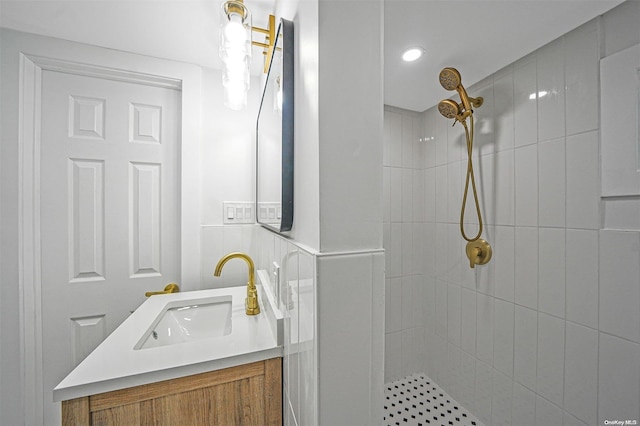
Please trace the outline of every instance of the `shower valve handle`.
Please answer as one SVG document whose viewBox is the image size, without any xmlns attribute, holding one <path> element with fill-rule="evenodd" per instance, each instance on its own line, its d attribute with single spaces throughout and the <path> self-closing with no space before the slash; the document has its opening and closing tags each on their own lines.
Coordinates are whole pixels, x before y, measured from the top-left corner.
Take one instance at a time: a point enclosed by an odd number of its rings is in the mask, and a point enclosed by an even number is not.
<svg viewBox="0 0 640 426">
<path fill-rule="evenodd" d="M 477 265 L 483 265 L 489 262 L 492 256 L 492 249 L 490 244 L 485 240 L 480 238 L 476 240 L 468 242 L 466 248 L 466 254 L 469 259 L 470 263 L 470 267 L 473 268 Z"/>
</svg>

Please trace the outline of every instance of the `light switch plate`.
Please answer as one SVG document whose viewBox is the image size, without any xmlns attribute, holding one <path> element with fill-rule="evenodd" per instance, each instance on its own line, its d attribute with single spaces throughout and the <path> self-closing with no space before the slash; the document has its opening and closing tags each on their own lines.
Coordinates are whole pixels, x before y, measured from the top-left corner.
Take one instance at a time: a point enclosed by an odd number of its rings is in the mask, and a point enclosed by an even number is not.
<svg viewBox="0 0 640 426">
<path fill-rule="evenodd" d="M 282 208 L 280 203 L 259 202 L 258 205 L 258 216 L 261 223 L 275 224 L 279 224 L 281 222 L 282 214 Z"/>
<path fill-rule="evenodd" d="M 223 224 L 247 224 L 255 222 L 255 206 L 254 202 L 223 202 Z"/>
</svg>

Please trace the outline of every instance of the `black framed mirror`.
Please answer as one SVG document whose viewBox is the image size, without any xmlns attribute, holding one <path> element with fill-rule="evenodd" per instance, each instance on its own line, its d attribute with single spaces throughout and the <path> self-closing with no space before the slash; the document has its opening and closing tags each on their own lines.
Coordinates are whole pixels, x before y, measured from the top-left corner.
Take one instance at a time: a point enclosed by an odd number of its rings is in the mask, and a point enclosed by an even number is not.
<svg viewBox="0 0 640 426">
<path fill-rule="evenodd" d="M 277 232 L 285 232 L 291 230 L 293 222 L 294 133 L 294 45 L 293 22 L 281 18 L 277 31 L 275 47 L 272 55 L 258 114 L 256 130 L 256 218 L 258 223 Z"/>
</svg>

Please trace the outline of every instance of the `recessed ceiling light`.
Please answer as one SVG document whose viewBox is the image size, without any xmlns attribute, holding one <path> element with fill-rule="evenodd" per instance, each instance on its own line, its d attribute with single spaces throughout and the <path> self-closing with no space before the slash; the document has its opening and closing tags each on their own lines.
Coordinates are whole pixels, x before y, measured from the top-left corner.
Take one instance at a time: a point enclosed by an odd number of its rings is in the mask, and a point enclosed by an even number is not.
<svg viewBox="0 0 640 426">
<path fill-rule="evenodd" d="M 405 50 L 402 55 L 402 59 L 407 62 L 412 62 L 418 59 L 423 55 L 424 51 L 424 49 L 417 47 L 416 47 Z"/>
</svg>

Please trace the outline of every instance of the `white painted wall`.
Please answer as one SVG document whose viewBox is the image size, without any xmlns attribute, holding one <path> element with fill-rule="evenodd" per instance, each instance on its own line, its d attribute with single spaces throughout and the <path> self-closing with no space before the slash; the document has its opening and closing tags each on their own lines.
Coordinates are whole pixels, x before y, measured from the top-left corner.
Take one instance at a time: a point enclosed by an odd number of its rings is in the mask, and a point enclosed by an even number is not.
<svg viewBox="0 0 640 426">
<path fill-rule="evenodd" d="M 357 16 L 362 28 L 383 29 L 383 10 L 381 2 L 368 2 L 365 8 L 360 1 L 341 1 L 325 0 L 320 2 L 319 77 L 320 111 L 320 251 L 351 250 L 382 247 L 381 225 L 382 151 L 381 141 L 383 108 L 382 87 L 382 31 L 354 31 L 352 22 L 344 16 Z"/>
<path fill-rule="evenodd" d="M 318 49 L 319 27 L 318 0 L 296 0 L 292 1 L 278 1 L 276 5 L 276 15 L 294 21 L 295 49 L 295 101 L 294 194 L 294 216 L 293 229 L 287 234 L 294 240 L 314 249 L 319 249 L 320 224 L 319 219 L 319 175 L 319 125 L 318 117 L 319 101 L 319 56 Z"/>
<path fill-rule="evenodd" d="M 221 74 L 220 70 L 203 68 L 202 149 L 200 161 L 202 165 L 202 224 L 207 226 L 223 224 L 223 201 L 246 201 L 253 202 L 255 198 L 255 128 L 261 93 L 262 81 L 260 77 L 252 77 L 250 90 L 248 96 L 247 108 L 242 111 L 230 110 L 224 106 Z M 261 60 L 256 53 L 254 60 Z"/>
</svg>

